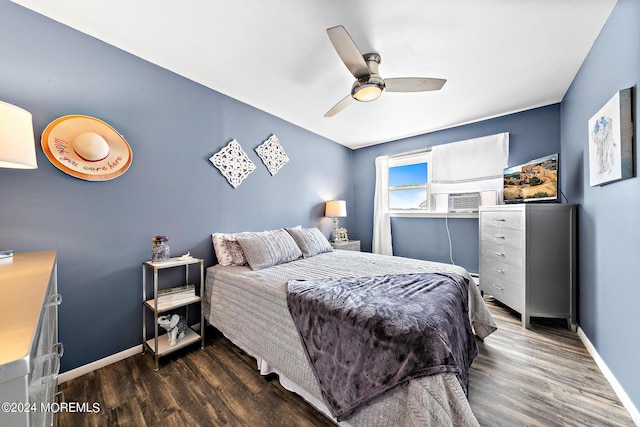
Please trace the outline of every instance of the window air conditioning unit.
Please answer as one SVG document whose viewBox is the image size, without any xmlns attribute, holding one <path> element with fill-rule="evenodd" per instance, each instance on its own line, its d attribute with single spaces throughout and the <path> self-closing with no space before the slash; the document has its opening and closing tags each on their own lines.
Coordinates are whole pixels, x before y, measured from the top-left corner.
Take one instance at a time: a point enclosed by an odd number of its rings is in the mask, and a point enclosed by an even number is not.
<svg viewBox="0 0 640 427">
<path fill-rule="evenodd" d="M 476 192 L 470 193 L 452 193 L 448 195 L 448 212 L 476 212 L 479 210 L 480 200 L 480 193 Z"/>
</svg>

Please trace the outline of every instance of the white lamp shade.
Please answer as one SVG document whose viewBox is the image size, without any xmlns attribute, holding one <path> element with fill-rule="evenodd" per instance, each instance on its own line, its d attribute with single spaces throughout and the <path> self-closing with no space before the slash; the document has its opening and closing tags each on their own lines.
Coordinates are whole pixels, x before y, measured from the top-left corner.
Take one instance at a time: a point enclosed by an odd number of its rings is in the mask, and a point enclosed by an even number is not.
<svg viewBox="0 0 640 427">
<path fill-rule="evenodd" d="M 330 217 L 347 217 L 346 202 L 343 200 L 333 200 L 326 202 L 325 211 L 325 216 Z"/>
<path fill-rule="evenodd" d="M 0 101 L 0 167 L 5 168 L 33 169 L 37 168 L 34 134 L 31 113 L 25 110 L 10 104 Z"/>
</svg>

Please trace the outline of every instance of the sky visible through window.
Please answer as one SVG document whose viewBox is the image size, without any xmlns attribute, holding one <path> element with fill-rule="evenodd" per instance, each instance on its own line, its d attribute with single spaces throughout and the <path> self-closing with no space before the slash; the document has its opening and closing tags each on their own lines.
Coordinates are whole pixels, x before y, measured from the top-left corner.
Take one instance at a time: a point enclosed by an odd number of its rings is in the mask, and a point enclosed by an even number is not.
<svg viewBox="0 0 640 427">
<path fill-rule="evenodd" d="M 389 203 L 391 209 L 418 209 L 423 202 L 427 199 L 427 190 L 426 186 L 428 178 L 428 167 L 427 162 L 400 166 L 389 168 L 389 188 L 405 186 L 424 185 L 424 187 L 418 188 L 395 189 L 389 192 Z"/>
</svg>

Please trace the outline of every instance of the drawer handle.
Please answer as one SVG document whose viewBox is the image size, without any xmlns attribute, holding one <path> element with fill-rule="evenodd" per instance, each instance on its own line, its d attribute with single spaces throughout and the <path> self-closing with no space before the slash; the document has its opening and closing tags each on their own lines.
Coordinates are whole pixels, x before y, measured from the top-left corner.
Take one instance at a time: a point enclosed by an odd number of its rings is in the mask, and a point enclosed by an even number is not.
<svg viewBox="0 0 640 427">
<path fill-rule="evenodd" d="M 505 272 L 504 270 L 496 268 L 497 267 L 493 267 L 493 270 L 499 273 L 500 273 L 504 274 Z"/>
<path fill-rule="evenodd" d="M 49 354 L 45 356 L 45 359 L 53 359 L 54 361 L 53 369 L 49 375 L 44 375 L 41 379 L 41 384 L 46 384 L 51 382 L 57 379 L 60 371 L 60 360 L 64 353 L 63 343 L 59 342 L 54 345 L 54 352 Z"/>
<path fill-rule="evenodd" d="M 503 218 L 496 218 L 495 221 L 501 222 L 505 222 L 507 220 Z"/>
<path fill-rule="evenodd" d="M 51 301 L 50 300 L 49 306 L 59 306 L 62 302 L 62 295 L 58 293 L 58 294 L 53 295 L 50 297 Z"/>
<path fill-rule="evenodd" d="M 54 350 L 59 358 L 62 358 L 64 355 L 64 350 L 63 343 L 61 342 L 59 342 L 54 345 Z"/>
<path fill-rule="evenodd" d="M 502 291 L 504 290 L 504 288 L 499 286 L 498 285 L 494 283 L 493 286 L 494 287 Z"/>
<path fill-rule="evenodd" d="M 58 377 L 60 369 L 60 357 L 57 356 L 57 354 L 53 353 L 49 355 L 48 354 L 46 358 L 53 358 L 54 362 L 53 369 L 52 369 L 50 374 L 48 375 L 43 375 L 41 379 L 41 384 L 46 384 L 55 381 Z"/>
<path fill-rule="evenodd" d="M 507 238 L 503 235 L 495 235 L 496 238 L 499 239 L 503 240 Z"/>
<path fill-rule="evenodd" d="M 59 369 L 59 359 L 56 360 L 58 360 L 56 369 L 58 372 L 55 372 L 50 375 L 46 376 L 43 376 L 41 380 L 41 384 L 47 384 L 57 380 L 58 376 Z"/>
<path fill-rule="evenodd" d="M 505 254 L 503 253 L 498 252 L 494 252 L 494 254 L 501 257 L 505 257 Z"/>
</svg>

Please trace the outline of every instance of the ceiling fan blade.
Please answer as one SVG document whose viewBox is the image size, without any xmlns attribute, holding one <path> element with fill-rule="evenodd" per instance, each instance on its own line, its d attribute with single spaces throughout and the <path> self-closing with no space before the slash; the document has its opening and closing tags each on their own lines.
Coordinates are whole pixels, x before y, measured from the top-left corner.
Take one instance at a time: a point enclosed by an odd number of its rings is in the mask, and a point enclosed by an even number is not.
<svg viewBox="0 0 640 427">
<path fill-rule="evenodd" d="M 370 72 L 364 59 L 362 54 L 344 27 L 342 25 L 327 29 L 327 32 L 331 41 L 340 57 L 343 62 L 352 74 L 358 79 L 368 77 L 370 76 Z"/>
<path fill-rule="evenodd" d="M 336 114 L 343 110 L 350 105 L 353 101 L 352 95 L 348 95 L 340 101 L 326 113 L 325 113 L 324 117 L 332 117 Z"/>
<path fill-rule="evenodd" d="M 416 92 L 440 90 L 446 82 L 446 79 L 428 78 L 390 78 L 384 80 L 385 86 L 385 90 L 391 92 Z"/>
</svg>

